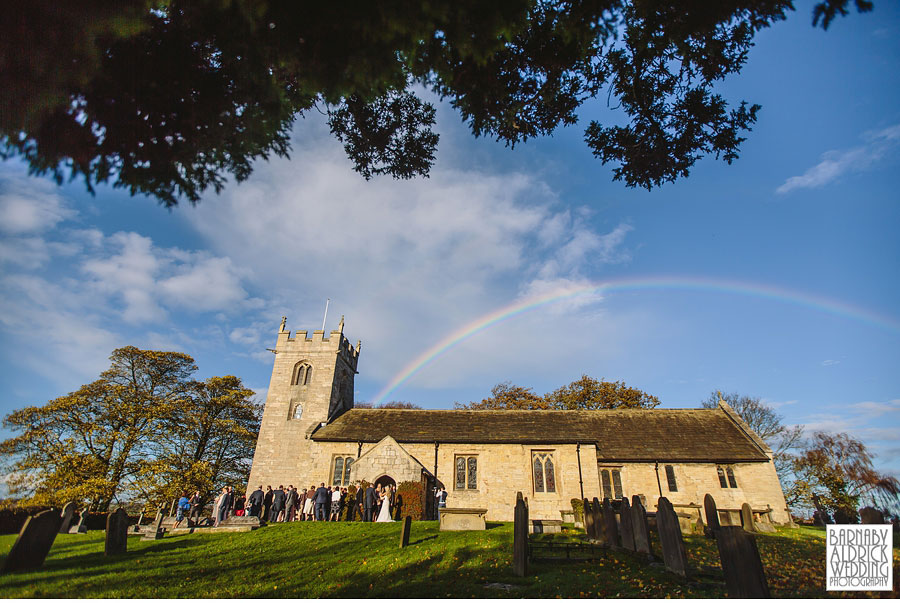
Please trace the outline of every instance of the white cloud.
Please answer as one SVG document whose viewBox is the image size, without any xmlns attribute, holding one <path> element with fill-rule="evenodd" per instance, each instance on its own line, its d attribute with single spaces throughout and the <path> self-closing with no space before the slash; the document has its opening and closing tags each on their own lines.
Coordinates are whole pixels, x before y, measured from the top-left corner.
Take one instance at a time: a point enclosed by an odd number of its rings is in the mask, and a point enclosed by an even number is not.
<svg viewBox="0 0 900 603">
<path fill-rule="evenodd" d="M 52 228 L 62 221 L 76 217 L 77 212 L 68 207 L 64 200 L 56 191 L 57 187 L 50 182 L 16 174 L 5 169 L 0 179 L 0 232 L 9 235 L 18 235 L 38 233 Z"/>
<path fill-rule="evenodd" d="M 780 186 L 775 191 L 781 195 L 797 189 L 808 188 L 819 188 L 835 180 L 845 173 L 866 170 L 879 161 L 900 142 L 900 124 L 865 135 L 866 143 L 861 146 L 842 151 L 832 150 L 824 153 L 820 162 L 799 176 L 790 177 Z"/>
<path fill-rule="evenodd" d="M 822 367 L 823 366 L 833 366 L 839 364 L 840 364 L 840 360 L 831 359 L 827 359 L 821 362 Z"/>
</svg>

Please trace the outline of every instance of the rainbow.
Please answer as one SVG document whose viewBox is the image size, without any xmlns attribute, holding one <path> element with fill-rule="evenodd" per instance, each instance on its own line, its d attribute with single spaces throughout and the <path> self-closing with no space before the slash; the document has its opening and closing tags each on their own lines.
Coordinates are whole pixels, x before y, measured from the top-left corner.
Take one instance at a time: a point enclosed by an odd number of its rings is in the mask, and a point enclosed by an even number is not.
<svg viewBox="0 0 900 603">
<path fill-rule="evenodd" d="M 827 313 L 859 321 L 900 334 L 900 321 L 840 302 L 822 297 L 818 297 L 774 286 L 755 283 L 696 277 L 668 276 L 653 277 L 626 278 L 561 289 L 546 294 L 518 300 L 478 318 L 446 336 L 413 360 L 398 373 L 372 400 L 373 404 L 379 404 L 424 367 L 463 341 L 502 322 L 540 307 L 566 300 L 615 292 L 667 289 L 726 293 L 744 295 L 803 306 Z"/>
</svg>

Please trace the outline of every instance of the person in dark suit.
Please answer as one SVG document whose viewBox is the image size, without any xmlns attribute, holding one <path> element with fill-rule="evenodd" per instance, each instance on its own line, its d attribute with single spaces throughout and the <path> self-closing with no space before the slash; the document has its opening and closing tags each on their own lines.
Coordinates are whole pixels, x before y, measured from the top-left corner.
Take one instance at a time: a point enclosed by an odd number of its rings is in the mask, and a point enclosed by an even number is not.
<svg viewBox="0 0 900 603">
<path fill-rule="evenodd" d="M 286 491 L 285 514 L 284 521 L 293 521 L 294 514 L 297 501 L 297 492 L 293 485 L 289 485 L 288 490 Z"/>
<path fill-rule="evenodd" d="M 225 487 L 223 496 L 218 509 L 218 514 L 219 524 L 229 516 L 233 503 L 233 495 L 231 487 Z"/>
<path fill-rule="evenodd" d="M 261 485 L 248 497 L 249 511 L 249 516 L 259 517 L 264 498 L 264 494 Z"/>
<path fill-rule="evenodd" d="M 329 490 L 324 487 L 324 483 L 320 483 L 320 487 L 316 489 L 314 504 L 315 502 L 315 510 L 316 520 L 321 521 L 327 520 L 327 516 L 326 509 L 330 506 L 331 500 L 331 494 Z"/>
<path fill-rule="evenodd" d="M 278 489 L 273 492 L 272 506 L 270 513 L 270 521 L 275 522 L 279 521 L 280 514 L 284 511 L 285 505 L 285 494 L 283 485 L 280 485 Z"/>
<path fill-rule="evenodd" d="M 365 490 L 360 486 L 357 490 L 354 501 L 352 501 L 350 512 L 348 515 L 348 521 L 355 521 L 357 512 L 361 521 L 364 517 L 363 504 L 364 502 Z"/>
<path fill-rule="evenodd" d="M 266 492 L 264 496 L 263 508 L 264 514 L 264 519 L 269 520 L 270 518 L 270 512 L 273 500 L 273 492 L 271 486 L 267 486 Z"/>
<path fill-rule="evenodd" d="M 369 522 L 373 521 L 373 510 L 376 504 L 377 498 L 376 492 L 374 487 L 371 483 L 365 490 L 364 501 L 364 521 Z"/>
</svg>

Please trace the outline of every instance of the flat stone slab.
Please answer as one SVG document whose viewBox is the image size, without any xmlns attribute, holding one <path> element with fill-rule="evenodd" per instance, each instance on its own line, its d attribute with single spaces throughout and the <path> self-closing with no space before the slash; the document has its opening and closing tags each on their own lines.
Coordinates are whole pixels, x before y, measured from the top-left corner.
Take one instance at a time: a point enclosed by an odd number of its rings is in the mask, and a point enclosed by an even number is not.
<svg viewBox="0 0 900 603">
<path fill-rule="evenodd" d="M 485 516 L 488 509 L 478 508 L 440 508 L 439 530 L 445 531 L 486 530 Z"/>
<path fill-rule="evenodd" d="M 561 520 L 547 520 L 535 519 L 530 521 L 530 532 L 535 534 L 540 533 L 561 533 L 563 521 Z"/>
</svg>

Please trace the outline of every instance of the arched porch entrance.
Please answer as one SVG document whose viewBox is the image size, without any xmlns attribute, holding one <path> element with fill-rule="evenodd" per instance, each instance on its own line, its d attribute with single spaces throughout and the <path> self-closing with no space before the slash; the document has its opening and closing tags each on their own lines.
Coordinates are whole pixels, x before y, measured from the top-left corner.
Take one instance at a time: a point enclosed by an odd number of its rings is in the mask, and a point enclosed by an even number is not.
<svg viewBox="0 0 900 603">
<path fill-rule="evenodd" d="M 393 478 L 388 475 L 383 475 L 377 479 L 374 483 L 376 487 L 383 487 L 396 486 L 396 482 Z"/>
</svg>

